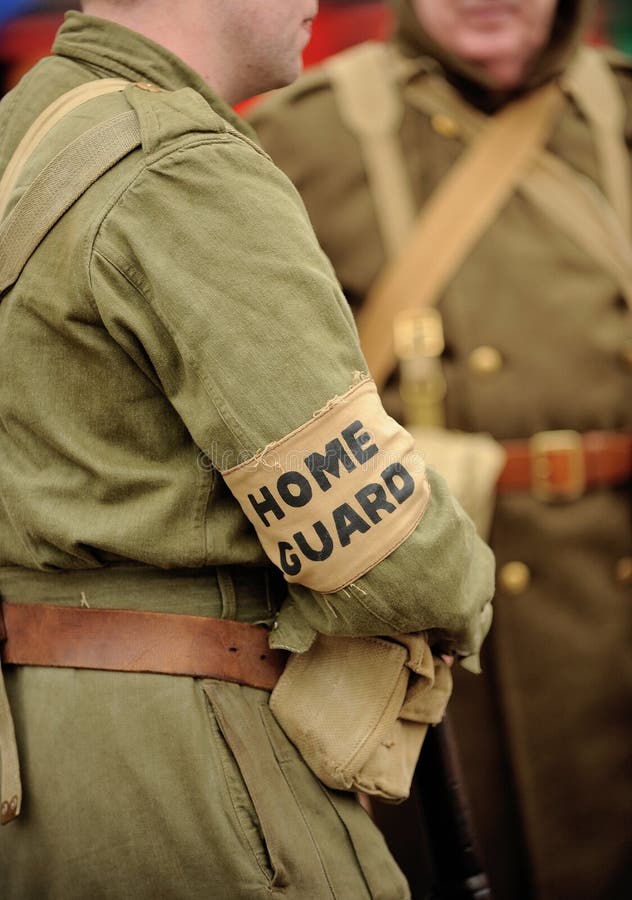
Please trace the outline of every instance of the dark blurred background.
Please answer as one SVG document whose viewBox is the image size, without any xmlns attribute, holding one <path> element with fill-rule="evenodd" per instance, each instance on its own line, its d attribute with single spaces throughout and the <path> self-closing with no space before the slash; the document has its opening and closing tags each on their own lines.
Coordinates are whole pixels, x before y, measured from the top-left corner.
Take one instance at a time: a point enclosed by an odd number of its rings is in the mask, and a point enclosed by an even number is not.
<svg viewBox="0 0 632 900">
<path fill-rule="evenodd" d="M 78 6 L 66 0 L 0 0 L 0 95 L 12 87 L 23 73 L 40 58 L 48 53 L 56 30 L 62 20 L 64 11 Z M 391 21 L 388 5 L 382 0 L 321 0 L 321 9 L 314 26 L 313 38 L 305 53 L 305 64 L 310 65 L 331 54 L 363 40 L 384 38 L 389 32 Z M 610 43 L 632 55 L 632 0 L 602 0 L 591 37 L 595 43 Z"/>
</svg>

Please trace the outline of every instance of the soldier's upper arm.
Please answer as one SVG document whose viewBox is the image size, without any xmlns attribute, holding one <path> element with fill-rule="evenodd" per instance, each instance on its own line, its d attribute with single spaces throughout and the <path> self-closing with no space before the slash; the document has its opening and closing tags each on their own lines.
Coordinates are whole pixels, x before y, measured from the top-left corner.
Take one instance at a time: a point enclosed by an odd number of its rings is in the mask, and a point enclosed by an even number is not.
<svg viewBox="0 0 632 900">
<path fill-rule="evenodd" d="M 290 582 L 290 602 L 279 618 L 277 640 L 294 649 L 305 649 L 316 630 L 347 633 L 444 629 L 463 652 L 473 652 L 489 622 L 483 610 L 491 594 L 491 563 L 471 524 L 456 508 L 441 483 L 434 481 L 432 498 L 426 476 L 407 433 L 384 413 L 372 383 L 361 375 L 366 371 L 353 323 L 330 265 L 324 258 L 294 188 L 265 155 L 234 134 L 195 138 L 153 159 L 121 197 L 102 224 L 93 250 L 92 273 L 97 305 L 101 289 L 109 299 L 100 310 L 113 336 L 121 328 L 134 328 L 163 387 L 197 443 L 223 475 L 258 534 L 264 549 Z M 122 277 L 130 284 L 130 291 L 121 290 Z"/>
</svg>

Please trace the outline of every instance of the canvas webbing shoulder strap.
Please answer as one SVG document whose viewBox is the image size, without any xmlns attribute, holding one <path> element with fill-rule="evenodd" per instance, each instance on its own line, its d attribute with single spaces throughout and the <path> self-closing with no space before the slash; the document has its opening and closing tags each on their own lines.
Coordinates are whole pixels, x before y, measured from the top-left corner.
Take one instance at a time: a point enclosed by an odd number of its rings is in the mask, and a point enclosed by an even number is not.
<svg viewBox="0 0 632 900">
<path fill-rule="evenodd" d="M 357 46 L 330 60 L 325 64 L 343 123 L 358 137 L 364 165 L 369 183 L 384 246 L 389 257 L 398 254 L 416 216 L 411 183 L 402 156 L 399 133 L 404 111 L 404 105 L 392 80 L 396 74 L 388 59 L 389 49 L 383 44 L 368 42 Z"/>
<path fill-rule="evenodd" d="M 94 126 L 79 136 L 55 156 L 28 188 L 0 226 L 0 294 L 15 282 L 29 258 L 46 235 L 59 219 L 96 180 L 141 143 L 140 125 L 135 111 L 130 109 Z M 27 145 L 31 152 L 45 134 L 61 117 L 79 104 L 66 102 L 60 116 L 42 114 L 40 126 L 32 132 Z M 18 174 L 28 158 L 21 144 L 16 152 L 21 156 L 11 170 Z M 105 93 L 98 82 L 94 82 L 94 94 L 84 90 L 80 103 Z M 110 80 L 109 92 L 129 87 L 129 81 L 113 85 Z"/>
<path fill-rule="evenodd" d="M 556 85 L 547 86 L 511 104 L 493 119 L 482 135 L 465 151 L 427 203 L 404 242 L 399 256 L 381 274 L 360 312 L 357 322 L 363 350 L 372 375 L 379 387 L 384 385 L 395 365 L 392 322 L 398 313 L 410 307 L 420 308 L 432 304 L 467 254 L 507 201 L 545 143 L 562 106 L 562 97 Z"/>
<path fill-rule="evenodd" d="M 141 142 L 140 127 L 136 113 L 131 109 L 91 128 L 57 154 L 30 186 L 0 226 L 0 294 L 16 280 L 31 255 L 43 238 L 68 208 L 103 174 Z M 1 186 L 4 201 L 3 210 L 25 164 L 46 133 L 67 113 L 89 99 L 116 90 L 123 90 L 130 83 L 117 79 L 109 79 L 105 82 L 92 82 L 63 96 L 40 115 L 18 147 L 7 168 Z M 0 824 L 7 824 L 19 815 L 22 803 L 22 792 L 19 762 L 13 722 L 0 666 Z"/>
<path fill-rule="evenodd" d="M 591 127 L 600 164 L 600 170 L 605 192 L 626 234 L 632 235 L 632 222 L 631 169 L 629 153 L 625 140 L 625 126 L 627 115 L 625 100 L 614 75 L 604 55 L 589 47 L 582 47 L 578 52 L 575 60 L 563 78 L 562 85 L 573 97 Z"/>
<path fill-rule="evenodd" d="M 60 96 L 39 115 L 28 129 L 11 158 L 0 181 L 0 221 L 4 217 L 9 200 L 25 164 L 47 133 L 67 114 L 89 100 L 112 92 L 125 89 L 131 83 L 118 77 L 87 82 Z"/>
</svg>

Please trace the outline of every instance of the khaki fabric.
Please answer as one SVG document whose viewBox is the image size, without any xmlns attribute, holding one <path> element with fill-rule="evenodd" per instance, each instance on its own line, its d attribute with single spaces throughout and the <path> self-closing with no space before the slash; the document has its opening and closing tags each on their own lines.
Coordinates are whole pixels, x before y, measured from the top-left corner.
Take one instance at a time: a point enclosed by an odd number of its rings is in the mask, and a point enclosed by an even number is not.
<svg viewBox="0 0 632 900">
<path fill-rule="evenodd" d="M 342 396 L 331 400 L 325 409 L 289 435 L 265 449 L 260 455 L 224 473 L 225 481 L 252 522 L 270 559 L 278 560 L 288 582 L 299 582 L 324 593 L 338 592 L 362 576 L 409 537 L 426 510 L 430 496 L 425 467 L 410 435 L 385 413 L 373 382 L 366 378 Z"/>
<path fill-rule="evenodd" d="M 103 79 L 81 85 L 64 95 L 44 110 L 33 123 L 20 142 L 13 155 L 0 180 L 0 221 L 3 217 L 12 192 L 24 166 L 33 152 L 46 135 L 66 114 L 94 97 L 117 90 L 123 90 L 130 83 L 123 79 Z"/>
<path fill-rule="evenodd" d="M 347 638 L 320 636 L 306 653 L 292 657 L 271 696 L 270 708 L 311 769 L 328 787 L 346 790 L 356 790 L 393 801 L 408 798 L 417 760 L 429 725 L 441 722 L 451 691 L 451 678 L 448 666 L 442 660 L 433 658 L 425 636 L 418 634 L 391 638 Z"/>
<path fill-rule="evenodd" d="M 632 543 L 629 484 L 588 493 L 574 503 L 547 505 L 524 492 L 497 498 L 490 534 L 499 572 L 493 629 L 482 656 L 481 677 L 457 669 L 449 713 L 456 729 L 479 840 L 495 896 L 517 900 L 606 900 L 631 893 L 629 821 L 632 804 L 632 773 L 630 768 L 632 673 L 629 648 L 632 631 L 629 571 Z M 446 385 L 446 422 L 451 432 L 488 434 L 496 441 L 527 438 L 546 429 L 631 429 L 632 321 L 618 284 L 606 268 L 524 191 L 514 193 L 439 297 L 446 347 L 441 359 Z M 357 312 L 388 260 L 359 144 L 341 120 L 326 68 L 307 72 L 299 84 L 254 108 L 251 119 L 265 148 L 299 187 L 320 242 L 332 262 L 353 309 Z M 458 94 L 473 123 L 508 101 L 446 54 L 439 54 L 416 23 L 409 0 L 402 0 L 392 73 L 404 108 L 398 133 L 416 210 L 422 208 L 469 144 L 471 126 L 455 120 L 437 93 L 432 111 L 427 102 L 429 77 Z M 596 188 L 602 203 L 608 188 L 592 126 L 574 100 L 568 97 L 545 151 Z M 589 3 L 562 3 L 552 42 L 534 68 L 528 86 L 536 86 L 565 70 L 575 51 Z M 625 107 L 622 144 L 629 166 L 632 141 L 632 70 L 627 62 L 604 53 Z M 403 411 L 394 376 L 382 394 L 388 410 L 397 417 Z M 512 582 L 516 561 L 526 580 Z"/>
<path fill-rule="evenodd" d="M 132 107 L 139 119 L 143 146 L 105 174 L 46 237 L 0 305 L 0 340 L 9 350 L 1 355 L 0 402 L 6 419 L 20 423 L 29 405 L 40 412 L 2 437 L 0 564 L 39 568 L 90 569 L 124 558 L 155 566 L 260 565 L 268 560 L 258 538 L 221 474 L 289 434 L 346 391 L 365 366 L 342 293 L 306 221 L 304 209 L 294 189 L 194 72 L 156 51 L 147 70 L 133 72 L 114 62 L 109 71 L 166 88 L 158 93 L 134 89 L 89 103 L 95 125 Z M 429 626 L 453 632 L 455 645 L 465 655 L 477 650 L 491 587 L 490 556 L 439 486 L 422 521 L 436 524 L 418 528 L 373 571 L 357 578 L 365 603 L 350 616 L 347 596 L 341 593 L 327 599 L 299 583 L 293 584 L 278 623 L 276 639 L 292 650 L 306 649 L 317 630 L 372 633 L 412 631 Z M 110 31 L 98 20 L 70 13 L 56 45 L 56 53 L 1 102 L 0 115 L 8 117 L 0 150 L 5 165 L 31 120 L 55 95 L 85 79 Z M 77 111 L 56 125 L 28 163 L 10 201 L 9 215 L 31 179 L 63 147 L 87 129 L 84 116 Z M 443 517 L 458 516 L 464 577 L 457 578 L 443 564 Z M 427 587 L 417 598 L 425 616 L 419 621 L 401 553 Z M 49 258 L 67 266 L 59 305 L 51 293 Z M 61 328 L 60 354 L 33 353 Z M 115 30 L 125 53 L 140 52 L 132 32 Z M 21 130 L 11 112 L 17 96 L 24 111 Z M 91 403 L 85 387 L 108 384 Z M 443 609 L 426 618 L 428 596 Z M 93 515 L 105 498 L 108 515 Z M 79 366 L 67 367 L 77 345 Z M 31 447 L 25 468 L 23 437 Z M 239 309 L 238 341 L 234 310 Z"/>
<path fill-rule="evenodd" d="M 248 900 L 279 891 L 292 898 L 409 898 L 409 893 L 380 836 L 353 794 L 328 791 L 311 773 L 269 713 L 268 694 L 234 685 L 155 675 L 24 668 L 9 674 L 7 681 L 20 747 L 29 747 L 23 763 L 28 809 L 0 833 L 2 896 L 8 900 L 83 900 L 91 895 L 112 900 L 138 900 L 225 897 Z"/>
<path fill-rule="evenodd" d="M 411 432 L 426 462 L 441 471 L 452 491 L 475 524 L 479 534 L 487 541 L 490 532 L 496 499 L 496 482 L 504 464 L 506 454 L 501 444 L 490 436 L 482 433 L 475 434 L 453 430 L 412 427 Z"/>
<path fill-rule="evenodd" d="M 101 76 L 154 83 L 162 92 L 133 89 L 92 101 L 60 120 L 30 156 L 9 197 L 8 217 L 56 154 L 91 128 L 131 110 L 138 121 L 142 144 L 99 178 L 46 234 L 0 300 L 0 594 L 13 602 L 48 602 L 178 611 L 272 624 L 276 645 L 304 651 L 319 632 L 361 636 L 426 630 L 431 644 L 465 655 L 476 652 L 489 628 L 494 573 L 491 555 L 437 473 L 427 472 L 430 498 L 420 523 L 384 558 L 342 591 L 325 595 L 298 582 L 288 584 L 266 552 L 222 474 L 295 430 L 353 384 L 355 373 L 366 369 L 350 314 L 330 265 L 321 252 L 296 191 L 255 142 L 251 131 L 184 62 L 133 32 L 92 17 L 70 12 L 55 42 L 53 55 L 38 64 L 0 104 L 0 173 L 41 111 L 67 91 Z M 351 795 L 328 790 L 312 775 L 270 716 L 266 695 L 163 676 L 21 668 L 4 675 L 15 726 L 24 790 L 21 816 L 0 830 L 2 898 L 166 897 L 270 896 L 407 899 L 409 891 L 375 827 Z"/>
</svg>

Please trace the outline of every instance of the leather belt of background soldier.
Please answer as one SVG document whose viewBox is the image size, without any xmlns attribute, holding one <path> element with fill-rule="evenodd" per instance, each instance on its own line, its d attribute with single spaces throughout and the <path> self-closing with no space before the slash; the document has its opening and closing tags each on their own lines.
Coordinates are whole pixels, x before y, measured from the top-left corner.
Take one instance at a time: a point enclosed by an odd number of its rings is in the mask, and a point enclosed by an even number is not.
<svg viewBox="0 0 632 900">
<path fill-rule="evenodd" d="M 594 431 L 582 434 L 571 430 L 539 432 L 527 441 L 505 441 L 502 445 L 506 452 L 506 460 L 497 484 L 497 492 L 530 491 L 536 498 L 547 501 L 576 499 L 584 494 L 586 490 L 623 485 L 632 477 L 632 432 Z"/>
</svg>

